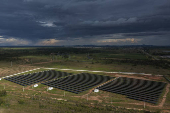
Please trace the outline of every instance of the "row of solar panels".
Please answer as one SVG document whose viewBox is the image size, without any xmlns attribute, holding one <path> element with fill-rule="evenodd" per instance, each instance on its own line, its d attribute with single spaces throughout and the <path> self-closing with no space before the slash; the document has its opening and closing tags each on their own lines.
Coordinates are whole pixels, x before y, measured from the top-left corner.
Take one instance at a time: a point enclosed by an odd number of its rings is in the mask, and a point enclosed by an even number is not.
<svg viewBox="0 0 170 113">
<path fill-rule="evenodd" d="M 79 74 L 67 77 L 62 79 L 51 81 L 45 83 L 41 83 L 48 86 L 57 88 L 71 92 L 72 92 L 77 94 L 90 88 L 100 84 L 107 81 L 111 79 L 113 77 L 107 76 L 105 76 L 93 74 L 86 73 L 83 73 Z"/>
<path fill-rule="evenodd" d="M 41 82 L 46 81 L 47 81 L 60 78 L 61 77 L 65 77 L 69 75 L 71 75 L 71 73 L 62 72 L 53 70 L 49 70 L 51 71 L 46 71 L 35 73 L 23 75 L 16 76 L 4 78 L 5 79 L 12 82 L 16 83 L 23 86 L 26 86 Z"/>
<path fill-rule="evenodd" d="M 95 74 L 83 73 L 75 75 L 70 76 L 68 76 L 72 74 L 70 73 L 62 72 L 53 70 L 47 71 L 46 71 L 35 73 L 23 75 L 16 76 L 4 78 L 5 79 L 12 82 L 16 83 L 23 86 L 26 86 L 41 82 L 46 82 L 41 84 L 43 84 L 48 86 L 57 88 L 68 91 L 75 93 L 77 93 L 76 94 L 86 90 L 97 85 L 98 85 L 111 79 L 113 77 L 108 76 L 96 75 Z"/>
<path fill-rule="evenodd" d="M 137 100 L 139 100 L 152 103 L 157 103 L 158 100 L 160 95 L 161 95 L 162 91 L 164 88 L 166 84 L 167 83 L 153 81 L 137 79 L 131 78 L 121 77 L 117 79 L 102 86 L 97 89 L 110 92 L 120 94 L 125 95 L 129 98 Z"/>
<path fill-rule="evenodd" d="M 75 75 L 71 75 L 71 73 L 62 72 L 53 70 L 49 70 L 51 71 L 46 71 L 24 75 L 15 76 L 6 78 L 3 79 L 5 79 L 18 84 L 25 86 L 41 82 L 43 84 L 52 87 L 60 89 L 74 93 L 78 94 L 79 93 L 101 84 L 115 77 L 97 75 L 95 74 L 83 73 Z M 97 88 L 101 90 L 119 94 L 125 95 L 129 98 L 137 100 L 139 100 L 152 103 L 157 103 L 158 100 L 166 84 L 167 83 L 137 79 L 131 78 L 121 77 L 119 78 L 111 81 Z"/>
<path fill-rule="evenodd" d="M 169 75 L 166 76 L 165 74 L 164 77 L 170 84 L 170 80 L 167 76 Z"/>
</svg>

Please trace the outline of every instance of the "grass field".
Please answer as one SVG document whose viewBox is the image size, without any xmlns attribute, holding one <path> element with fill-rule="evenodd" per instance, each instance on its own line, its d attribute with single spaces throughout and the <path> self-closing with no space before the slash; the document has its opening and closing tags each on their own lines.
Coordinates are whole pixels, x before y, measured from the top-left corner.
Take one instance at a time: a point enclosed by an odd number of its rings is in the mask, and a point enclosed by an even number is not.
<svg viewBox="0 0 170 113">
<path fill-rule="evenodd" d="M 37 88 L 32 88 L 31 86 L 25 87 L 24 91 L 23 92 L 23 87 L 11 82 L 4 80 L 2 80 L 0 86 L 0 90 L 4 90 L 4 83 L 5 85 L 5 89 L 7 92 L 7 96 L 0 97 L 0 101 L 1 103 L 0 107 L 6 112 L 15 112 L 13 113 L 22 112 L 33 112 L 37 113 L 42 112 L 51 112 L 56 110 L 60 112 L 71 112 L 69 113 L 76 112 L 90 112 L 97 113 L 97 112 L 101 113 L 117 111 L 126 112 L 145 112 L 143 111 L 133 110 L 123 108 L 125 107 L 132 108 L 134 107 L 140 109 L 144 108 L 143 107 L 143 102 L 139 102 L 134 100 L 128 99 L 124 96 L 116 94 L 104 92 L 105 91 L 101 91 L 98 93 L 94 93 L 94 92 L 88 95 L 88 99 L 87 101 L 87 96 L 82 97 L 89 91 L 86 91 L 81 94 L 75 94 L 65 91 L 57 89 L 52 90 L 47 92 L 46 90 L 46 86 L 40 84 Z M 141 105 L 136 105 L 126 104 L 129 103 L 141 103 Z M 122 105 L 124 106 L 122 109 L 116 106 L 123 106 Z M 155 111 L 155 110 L 151 108 L 146 108 L 153 111 Z M 64 95 L 64 91 L 65 93 L 65 98 Z M 113 106 L 115 107 L 110 107 Z"/>
<path fill-rule="evenodd" d="M 143 73 L 147 73 L 151 74 L 150 73 L 154 75 L 155 74 L 166 74 L 170 73 L 170 70 L 168 69 L 157 68 L 152 66 L 146 66 L 140 65 L 134 66 L 130 64 L 107 64 L 107 65 L 99 63 L 84 62 L 62 61 L 55 61 L 57 62 L 52 62 L 44 64 L 34 64 L 31 66 L 36 66 L 52 68 L 64 68 L 62 69 L 66 68 L 87 70 L 91 70 L 108 71 L 113 71 L 120 72 L 118 71 L 127 72 L 132 72 Z"/>
<path fill-rule="evenodd" d="M 53 90 L 48 92 L 46 90 L 46 86 L 42 85 L 40 85 L 36 88 L 29 87 L 28 89 L 25 87 L 24 93 L 22 87 L 13 83 L 3 80 L 2 79 L 0 86 L 0 90 L 4 89 L 4 83 L 5 85 L 5 90 L 7 90 L 7 96 L 0 97 L 0 101 L 1 103 L 0 107 L 3 108 L 4 112 L 11 112 L 15 113 L 20 112 L 33 112 L 37 113 L 42 112 L 50 112 L 54 111 L 63 112 L 71 112 L 69 113 L 76 112 L 91 112 L 95 113 L 100 112 L 100 113 L 104 112 L 113 112 L 115 108 L 114 107 L 108 107 L 113 104 L 107 103 L 107 102 L 109 98 L 107 97 L 102 98 L 103 97 L 99 95 L 104 95 L 105 93 L 106 92 L 102 92 L 98 95 L 101 97 L 102 102 L 103 103 L 99 103 L 98 100 L 92 100 L 91 98 L 95 96 L 97 94 L 91 93 L 93 94 L 89 95 L 89 99 L 88 102 L 86 98 L 82 98 L 74 97 L 75 96 L 81 96 L 88 92 L 83 93 L 78 95 L 70 93 L 71 92 L 65 92 L 65 98 L 64 95 L 64 91 L 56 89 Z M 115 102 L 124 102 L 121 96 L 117 96 L 117 98 L 116 99 L 112 98 L 114 103 Z M 124 111 L 128 112 L 130 110 L 125 109 L 122 109 L 122 111 Z M 143 112 L 141 111 L 131 110 L 134 112 Z M 121 110 L 121 109 L 121 108 L 116 108 L 117 110 Z M 107 105 L 108 106 L 103 106 L 103 105 Z"/>
<path fill-rule="evenodd" d="M 124 54 L 107 54 L 99 53 L 94 55 L 97 57 L 99 56 L 101 58 L 112 58 L 125 59 L 148 59 L 146 56 L 138 53 L 134 53 Z"/>
<path fill-rule="evenodd" d="M 31 86 L 24 87 L 24 91 L 23 92 L 23 87 L 14 83 L 5 80 L 1 80 L 0 85 L 0 90 L 4 90 L 4 86 L 8 96 L 0 97 L 2 99 L 2 103 L 0 107 L 6 112 L 11 112 L 13 111 L 15 113 L 24 111 L 27 112 L 33 112 L 35 109 L 37 113 L 42 112 L 51 112 L 54 110 L 58 110 L 61 112 L 65 112 L 69 110 L 69 112 L 88 112 L 93 111 L 93 113 L 97 112 L 101 113 L 117 111 L 128 112 L 143 112 L 145 111 L 132 110 L 123 108 L 119 108 L 118 106 L 122 106 L 128 108 L 132 108 L 143 109 L 143 102 L 138 101 L 130 99 L 127 99 L 125 96 L 117 94 L 101 91 L 97 93 L 92 92 L 92 93 L 88 95 L 88 99 L 87 100 L 87 95 L 88 91 L 78 94 L 76 94 L 61 90 L 57 89 L 53 89 L 53 90 L 47 92 L 47 86 L 41 84 L 40 83 L 38 87 L 34 88 Z M 157 109 L 150 107 L 146 107 L 147 110 L 155 111 L 159 111 L 159 109 Z M 138 105 L 128 104 L 130 103 L 138 103 Z M 45 69 L 39 69 L 41 70 L 36 70 L 38 71 L 42 71 Z M 146 103 L 146 105 L 151 105 L 147 103 Z M 166 102 L 167 103 L 166 105 L 170 104 Z M 74 72 L 72 73 L 76 73 L 78 72 Z M 65 92 L 65 97 L 64 95 Z M 115 107 L 110 107 L 113 106 Z"/>
<path fill-rule="evenodd" d="M 45 48 L 38 48 L 1 48 L 0 55 L 1 53 L 0 70 L 0 77 L 11 75 L 25 71 L 30 70 L 37 68 L 42 68 L 38 70 L 25 73 L 24 74 L 42 71 L 47 70 L 43 68 L 59 68 L 58 71 L 62 71 L 59 69 L 72 69 L 85 70 L 100 71 L 127 72 L 146 73 L 151 74 L 154 76 L 133 75 L 118 75 L 120 76 L 130 77 L 137 78 L 146 79 L 158 81 L 167 82 L 163 77 L 158 77 L 153 75 L 170 75 L 170 67 L 164 68 L 158 65 L 152 64 L 145 65 L 146 61 L 151 61 L 153 60 L 143 54 L 137 49 L 114 48 L 110 49 L 98 49 L 94 48 L 92 49 L 58 48 L 47 47 Z M 140 110 L 126 109 L 129 108 L 144 109 L 144 104 L 143 102 L 130 99 L 126 98 L 126 96 L 102 91 L 98 93 L 93 92 L 89 94 L 89 90 L 83 92 L 79 94 L 75 94 L 55 88 L 51 91 L 47 91 L 47 86 L 41 84 L 40 83 L 38 87 L 34 88 L 31 86 L 24 87 L 24 92 L 22 86 L 16 84 L 5 80 L 0 80 L 0 91 L 4 90 L 4 87 L 7 92 L 7 96 L 0 96 L 0 112 L 15 113 L 24 112 L 45 113 L 49 112 L 74 113 L 90 112 L 97 113 L 126 112 L 133 113 L 139 112 L 143 113 L 147 111 Z M 146 103 L 146 107 L 145 110 L 150 110 L 155 112 L 159 112 L 165 110 L 170 110 L 170 93 L 168 93 L 166 101 L 162 108 L 157 107 L 157 105 Z M 97 72 L 93 74 L 97 74 L 116 77 L 118 74 L 98 73 Z M 75 74 L 81 73 L 81 71 L 63 71 Z M 144 62 L 144 64 L 139 63 L 135 64 L 128 61 L 133 61 L 138 62 Z M 159 103 L 163 98 L 165 90 L 164 91 L 160 98 Z M 51 55 L 52 52 L 55 55 Z M 113 62 L 109 62 L 113 59 Z M 10 65 L 12 60 L 12 66 Z"/>
</svg>

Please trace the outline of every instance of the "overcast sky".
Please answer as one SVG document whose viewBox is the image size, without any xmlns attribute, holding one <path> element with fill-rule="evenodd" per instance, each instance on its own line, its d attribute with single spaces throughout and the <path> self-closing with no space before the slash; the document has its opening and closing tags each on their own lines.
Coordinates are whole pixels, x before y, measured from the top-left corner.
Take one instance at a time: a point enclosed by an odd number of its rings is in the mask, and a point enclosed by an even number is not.
<svg viewBox="0 0 170 113">
<path fill-rule="evenodd" d="M 27 45 L 36 46 L 49 46 L 72 45 L 92 45 L 90 44 L 99 45 L 137 45 L 141 44 L 162 45 L 170 45 L 170 0 L 0 0 L 0 46 L 29 46 Z"/>
</svg>

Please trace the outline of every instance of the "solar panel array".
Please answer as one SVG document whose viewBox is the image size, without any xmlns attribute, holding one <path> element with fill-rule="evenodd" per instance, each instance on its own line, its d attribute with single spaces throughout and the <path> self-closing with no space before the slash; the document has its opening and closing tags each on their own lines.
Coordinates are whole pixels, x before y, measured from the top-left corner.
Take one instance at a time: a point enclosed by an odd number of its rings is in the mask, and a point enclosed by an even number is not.
<svg viewBox="0 0 170 113">
<path fill-rule="evenodd" d="M 51 79 L 56 79 L 62 77 L 64 77 L 70 75 L 70 73 L 63 72 L 52 70 L 48 71 L 46 71 L 35 73 L 23 75 L 16 76 L 4 78 L 5 79 L 12 82 L 16 83 L 23 86 L 26 86 L 41 82 L 46 81 L 53 80 Z"/>
<path fill-rule="evenodd" d="M 80 74 L 69 76 L 68 77 L 57 80 L 50 81 L 45 83 L 41 83 L 48 86 L 53 87 L 67 91 L 78 94 L 79 93 L 89 89 L 90 88 L 91 88 L 102 83 L 107 81 L 111 79 L 113 77 L 107 76 L 105 76 L 93 74 L 86 73 L 82 73 Z"/>
<path fill-rule="evenodd" d="M 101 84 L 115 77 L 97 75 L 95 74 L 83 73 L 75 75 L 71 75 L 71 73 L 62 72 L 53 70 L 49 70 L 51 71 L 46 71 L 29 74 L 16 76 L 4 78 L 5 79 L 23 86 L 26 86 L 41 82 L 43 84 L 52 87 L 60 89 L 74 93 L 78 94 L 79 93 Z M 107 83 L 97 88 L 101 90 L 119 94 L 126 95 L 127 97 L 128 98 L 147 102 L 156 104 L 162 92 L 166 85 L 166 83 L 153 81 L 138 79 L 122 77 L 120 77 Z"/>
<path fill-rule="evenodd" d="M 153 81 L 137 79 L 131 78 L 121 77 L 113 81 L 109 82 L 98 88 L 99 89 L 101 90 L 110 92 L 120 94 L 128 96 L 126 97 L 128 98 L 137 100 L 142 101 L 143 101 L 156 104 L 158 100 L 160 95 L 161 95 L 162 91 L 166 85 L 166 83 Z"/>
<path fill-rule="evenodd" d="M 166 80 L 170 83 L 170 81 L 169 77 L 166 77 L 169 75 L 163 75 Z"/>
</svg>

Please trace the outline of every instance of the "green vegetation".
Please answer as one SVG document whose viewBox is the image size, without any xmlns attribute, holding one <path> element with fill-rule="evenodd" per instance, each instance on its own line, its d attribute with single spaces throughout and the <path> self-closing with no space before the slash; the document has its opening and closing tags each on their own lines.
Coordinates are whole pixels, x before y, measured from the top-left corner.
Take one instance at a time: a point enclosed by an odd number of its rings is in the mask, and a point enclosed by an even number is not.
<svg viewBox="0 0 170 113">
<path fill-rule="evenodd" d="M 170 105 L 170 92 L 167 94 L 165 105 L 165 106 L 167 109 Z M 170 86 L 169 89 L 170 90 Z"/>
<path fill-rule="evenodd" d="M 19 105 L 20 104 L 24 104 L 25 103 L 24 100 L 18 100 Z"/>
<path fill-rule="evenodd" d="M 15 84 L 4 80 L 4 83 L 8 83 L 7 87 L 6 85 L 6 90 L 9 92 L 8 95 L 2 98 L 0 98 L 0 102 L 1 108 L 2 108 L 6 109 L 3 111 L 7 112 L 11 112 L 18 113 L 25 111 L 23 112 L 36 112 L 34 113 L 44 112 L 42 113 L 55 111 L 62 112 L 81 112 L 85 113 L 86 112 L 101 113 L 117 111 L 127 112 L 131 111 L 136 112 L 143 112 L 145 111 L 131 110 L 127 109 L 118 107 L 104 106 L 103 105 L 90 100 L 88 102 L 86 99 L 82 99 L 74 97 L 71 97 L 70 93 L 69 95 L 69 92 L 66 92 L 66 96 L 68 97 L 62 97 L 58 92 L 64 92 L 60 90 L 52 90 L 54 91 L 58 91 L 54 94 L 56 94 L 58 95 L 50 95 L 43 93 L 38 93 L 40 90 L 43 91 L 43 85 L 33 89 L 32 91 L 30 90 L 26 90 L 23 92 L 21 88 L 21 85 L 20 87 Z M 1 84 L 0 86 L 1 90 L 3 87 Z M 18 86 L 15 88 L 16 87 L 11 87 L 11 85 L 14 86 Z M 56 99 L 61 99 L 60 98 L 64 100 L 58 100 Z M 49 92 L 48 93 L 52 94 L 54 93 Z M 95 103 L 91 105 L 90 104 L 90 103 Z M 72 94 L 75 95 L 77 94 Z"/>
<path fill-rule="evenodd" d="M 155 75 L 160 74 L 167 75 L 169 78 L 170 70 L 169 64 L 170 60 L 166 59 L 155 60 L 142 52 L 143 49 L 148 53 L 158 58 L 159 54 L 166 48 L 162 48 L 156 51 L 158 48 L 117 47 L 105 48 L 77 48 L 55 47 L 37 47 L 23 48 L 16 47 L 18 48 L 0 48 L 0 76 L 5 76 L 37 68 L 41 68 L 41 69 L 25 73 L 24 74 L 42 71 L 46 70 L 43 68 L 59 68 L 58 70 L 67 68 L 71 69 L 86 70 L 111 71 L 119 72 L 128 72 L 147 73 Z M 83 113 L 88 112 L 98 113 L 125 112 L 133 113 L 140 112 L 142 113 L 147 111 L 140 110 L 126 109 L 127 108 L 132 108 L 143 109 L 143 102 L 138 101 L 129 99 L 122 95 L 101 91 L 97 93 L 92 92 L 92 93 L 88 95 L 88 102 L 86 94 L 90 91 L 86 91 L 79 94 L 75 94 L 65 91 L 57 89 L 52 90 L 47 92 L 47 86 L 40 84 L 37 88 L 32 88 L 32 86 L 27 86 L 24 91 L 24 93 L 22 89 L 23 87 L 14 83 L 4 80 L 0 80 L 0 107 L 6 112 L 11 112 L 15 113 L 22 112 L 32 112 L 36 113 L 59 112 L 63 113 L 64 112 L 70 113 L 75 112 L 79 112 Z M 169 110 L 170 102 L 170 93 L 168 93 L 165 105 L 162 109 L 147 106 L 145 109 L 149 111 L 149 110 L 159 112 L 163 109 Z M 155 76 L 151 76 L 133 75 L 133 77 L 139 77 L 161 81 L 168 82 L 162 77 L 158 78 Z M 82 72 L 77 71 L 73 71 L 63 70 L 66 72 L 77 74 Z M 115 74 L 111 74 L 95 73 L 110 76 L 115 76 Z M 164 91 L 159 101 L 163 98 Z M 10 65 L 12 60 L 12 66 Z M 139 104 L 132 104 L 137 103 Z"/>
<path fill-rule="evenodd" d="M 2 90 L 1 92 L 0 90 L 0 97 L 4 96 L 8 95 L 7 94 L 6 90 Z"/>
<path fill-rule="evenodd" d="M 139 53 L 132 53 L 118 54 L 107 54 L 99 53 L 94 55 L 97 57 L 99 56 L 101 58 L 107 58 L 105 59 L 110 58 L 115 59 L 113 58 L 120 59 L 147 59 L 147 57 L 146 56 Z"/>
<path fill-rule="evenodd" d="M 50 94 L 42 93 L 40 91 L 44 92 L 45 91 L 45 87 L 44 85 L 40 85 L 36 88 L 30 88 L 32 87 L 28 88 L 33 90 L 24 89 L 26 90 L 23 93 L 21 86 L 18 85 L 4 80 L 4 83 L 8 83 L 8 84 L 5 89 L 9 92 L 6 97 L 0 98 L 0 102 L 1 108 L 4 108 L 4 112 L 12 112 L 16 113 L 25 112 L 32 112 L 37 113 L 42 112 L 42 113 L 55 111 L 63 113 L 66 112 L 71 112 L 69 113 L 75 112 L 88 113 L 86 112 L 93 113 L 103 113 L 120 112 L 139 113 L 143 113 L 146 111 L 140 110 L 126 109 L 124 105 L 124 107 L 117 107 L 122 105 L 123 104 L 109 103 L 106 102 L 110 99 L 107 97 L 102 97 L 102 95 L 106 95 L 106 92 L 100 92 L 100 94 L 93 93 L 89 95 L 89 98 L 94 97 L 92 96 L 98 95 L 103 102 L 101 103 L 96 100 L 91 100 L 89 99 L 87 102 L 86 98 L 78 98 L 73 96 L 82 96 L 87 92 L 78 95 L 67 92 L 65 97 L 61 94 L 59 94 L 64 92 L 64 91 L 56 89 L 53 90 L 48 92 Z M 109 95 L 116 96 L 116 99 L 112 98 L 114 103 L 115 102 L 126 102 L 122 100 L 126 99 L 122 95 L 118 95 L 109 93 Z M 129 102 L 135 102 L 137 101 L 131 100 L 129 98 Z M 135 108 L 142 108 L 142 106 L 138 106 Z M 0 89 L 3 89 L 2 85 L 0 85 Z M 127 106 L 132 108 L 134 107 L 132 106 Z M 18 86 L 16 87 L 10 87 L 12 86 Z M 118 100 L 121 99 L 122 101 Z M 55 92 L 57 93 L 52 93 Z"/>
</svg>

